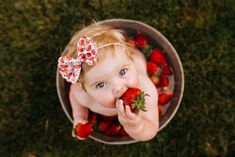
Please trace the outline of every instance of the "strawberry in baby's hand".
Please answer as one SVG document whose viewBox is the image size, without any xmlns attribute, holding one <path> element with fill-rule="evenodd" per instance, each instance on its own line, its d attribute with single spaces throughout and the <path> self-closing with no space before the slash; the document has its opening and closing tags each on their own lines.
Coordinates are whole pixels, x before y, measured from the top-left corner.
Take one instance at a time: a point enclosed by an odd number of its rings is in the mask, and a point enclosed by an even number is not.
<svg viewBox="0 0 235 157">
<path fill-rule="evenodd" d="M 152 51 L 152 52 L 150 56 L 150 61 L 151 61 L 156 64 L 164 66 L 165 65 L 167 65 L 167 62 L 163 53 L 160 49 L 155 49 L 153 50 Z"/>
<path fill-rule="evenodd" d="M 77 136 L 81 137 L 82 138 L 87 138 L 93 131 L 93 129 L 90 123 L 85 123 L 87 124 L 78 124 L 74 130 L 74 134 Z"/>
<path fill-rule="evenodd" d="M 146 94 L 139 89 L 135 88 L 129 88 L 121 97 L 120 99 L 123 100 L 123 104 L 124 106 L 126 105 L 130 106 L 131 111 L 135 113 L 138 113 L 140 110 L 145 111 L 146 111 L 145 108 L 145 96 L 149 96 L 150 95 Z"/>
</svg>

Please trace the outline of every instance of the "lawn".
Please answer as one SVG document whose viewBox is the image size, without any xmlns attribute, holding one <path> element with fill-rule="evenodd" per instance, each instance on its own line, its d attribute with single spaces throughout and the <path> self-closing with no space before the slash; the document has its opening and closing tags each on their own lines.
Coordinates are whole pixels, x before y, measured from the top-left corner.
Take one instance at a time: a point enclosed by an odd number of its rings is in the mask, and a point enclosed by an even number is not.
<svg viewBox="0 0 235 157">
<path fill-rule="evenodd" d="M 235 98 L 234 94 L 235 60 L 235 0 L 181 0 L 169 1 L 151 0 L 147 1 L 133 0 L 46 0 L 42 1 L 32 0 L 17 1 L 9 0 L 0 0 L 0 102 L 0 157 L 25 157 L 29 156 L 48 157 L 73 157 L 77 156 L 100 157 L 138 157 L 199 156 L 222 157 L 235 155 Z M 73 34 L 84 25 L 89 25 L 94 20 L 98 21 L 112 18 L 121 18 L 139 20 L 155 28 L 167 37 L 176 49 L 183 65 L 185 77 L 185 90 L 181 105 L 173 120 L 151 141 L 119 146 L 107 145 L 89 139 L 85 141 L 76 141 L 70 136 L 72 126 L 62 110 L 57 94 L 55 79 L 58 58 Z"/>
</svg>

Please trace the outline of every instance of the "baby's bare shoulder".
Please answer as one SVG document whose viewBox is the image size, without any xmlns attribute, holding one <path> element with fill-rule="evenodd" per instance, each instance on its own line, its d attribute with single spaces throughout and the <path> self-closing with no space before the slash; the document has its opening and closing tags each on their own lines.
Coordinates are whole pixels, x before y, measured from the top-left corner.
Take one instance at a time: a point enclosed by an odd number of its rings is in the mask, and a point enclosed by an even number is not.
<svg viewBox="0 0 235 157">
<path fill-rule="evenodd" d="M 141 74 L 140 77 L 140 82 L 141 88 L 144 92 L 148 94 L 149 96 L 146 100 L 147 102 L 145 103 L 152 104 L 157 104 L 158 100 L 158 94 L 157 90 L 155 86 L 150 79 L 147 74 Z"/>
<path fill-rule="evenodd" d="M 70 96 L 70 102 L 73 99 L 74 100 L 78 103 L 83 106 L 87 106 L 86 107 L 88 106 L 86 105 L 90 103 L 87 103 L 91 101 L 90 97 L 83 89 L 80 83 L 74 83 L 76 84 L 72 84 L 70 87 L 69 98 Z"/>
<path fill-rule="evenodd" d="M 148 77 L 147 75 L 143 75 L 141 81 L 141 90 L 145 92 L 145 93 L 150 95 L 145 97 L 145 108 L 146 112 L 142 112 L 143 117 L 151 121 L 157 125 L 158 125 L 158 120 L 159 122 L 158 115 L 158 110 L 157 106 L 158 102 L 158 95 L 157 90 L 155 86 L 152 82 Z"/>
<path fill-rule="evenodd" d="M 146 70 L 146 60 L 144 56 L 139 50 L 135 49 L 134 50 L 134 54 L 133 52 L 132 58 L 138 71 L 142 72 L 140 73 L 144 73 L 148 72 Z"/>
<path fill-rule="evenodd" d="M 82 92 L 82 88 L 80 83 L 73 83 L 75 84 L 71 84 L 70 89 L 70 93 L 68 94 L 72 95 L 76 95 L 77 96 L 81 94 Z"/>
</svg>

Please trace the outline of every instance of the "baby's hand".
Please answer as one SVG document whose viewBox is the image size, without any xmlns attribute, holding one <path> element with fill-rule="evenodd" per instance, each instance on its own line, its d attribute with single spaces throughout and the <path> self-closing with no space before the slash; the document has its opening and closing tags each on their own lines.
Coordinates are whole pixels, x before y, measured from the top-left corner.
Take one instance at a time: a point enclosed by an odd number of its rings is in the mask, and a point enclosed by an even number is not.
<svg viewBox="0 0 235 157">
<path fill-rule="evenodd" d="M 137 114 L 131 112 L 130 106 L 126 105 L 124 107 L 123 102 L 124 101 L 117 99 L 116 101 L 116 105 L 118 116 L 119 121 L 123 126 L 125 128 L 131 128 L 133 129 L 138 128 L 139 125 L 142 119 L 141 112 L 140 112 Z"/>
<path fill-rule="evenodd" d="M 85 140 L 87 138 L 84 138 L 77 136 L 75 132 L 76 132 L 76 128 L 75 125 L 72 129 L 72 137 L 77 138 L 79 140 Z"/>
<path fill-rule="evenodd" d="M 88 136 L 90 134 L 94 131 L 93 130 L 91 126 L 88 122 L 89 121 L 83 121 L 79 120 L 81 121 L 74 120 L 72 132 L 72 135 L 73 137 L 78 139 L 79 140 L 85 140 Z"/>
</svg>

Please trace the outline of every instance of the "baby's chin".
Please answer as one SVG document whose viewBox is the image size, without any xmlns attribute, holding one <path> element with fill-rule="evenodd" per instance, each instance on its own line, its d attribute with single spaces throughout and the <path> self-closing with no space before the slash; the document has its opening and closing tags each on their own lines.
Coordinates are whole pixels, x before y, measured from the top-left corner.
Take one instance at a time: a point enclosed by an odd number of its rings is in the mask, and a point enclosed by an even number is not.
<svg viewBox="0 0 235 157">
<path fill-rule="evenodd" d="M 108 108 L 116 108 L 115 103 L 111 104 L 105 104 L 101 103 L 102 106 Z"/>
</svg>

